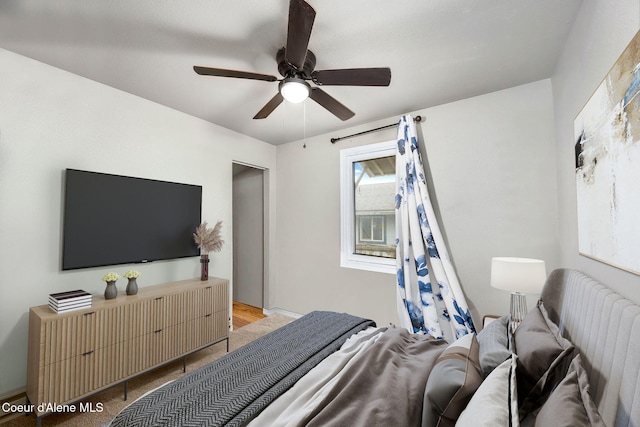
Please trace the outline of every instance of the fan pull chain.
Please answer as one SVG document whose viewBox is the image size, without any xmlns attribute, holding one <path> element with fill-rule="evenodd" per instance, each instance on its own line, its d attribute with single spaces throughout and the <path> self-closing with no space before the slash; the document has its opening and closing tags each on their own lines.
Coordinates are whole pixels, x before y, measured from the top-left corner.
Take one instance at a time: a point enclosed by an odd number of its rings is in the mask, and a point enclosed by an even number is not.
<svg viewBox="0 0 640 427">
<path fill-rule="evenodd" d="M 303 104 L 303 148 L 306 149 L 306 103 L 307 105 L 306 99 L 305 102 Z"/>
</svg>

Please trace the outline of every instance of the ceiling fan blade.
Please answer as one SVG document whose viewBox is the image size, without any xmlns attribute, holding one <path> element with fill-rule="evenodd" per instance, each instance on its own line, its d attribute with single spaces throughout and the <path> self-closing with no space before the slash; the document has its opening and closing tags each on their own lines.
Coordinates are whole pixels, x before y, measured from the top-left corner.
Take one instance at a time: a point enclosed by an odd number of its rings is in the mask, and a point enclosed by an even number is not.
<svg viewBox="0 0 640 427">
<path fill-rule="evenodd" d="M 309 96 L 312 99 L 330 112 L 343 121 L 348 120 L 356 114 L 325 92 L 319 88 L 313 87 Z"/>
<path fill-rule="evenodd" d="M 269 116 L 275 109 L 278 106 L 282 103 L 284 99 L 279 91 L 252 119 L 263 119 Z"/>
<path fill-rule="evenodd" d="M 290 0 L 287 42 L 285 51 L 286 61 L 300 71 L 304 65 L 311 33 L 316 13 L 314 9 L 307 3 L 303 0 Z"/>
<path fill-rule="evenodd" d="M 322 70 L 314 71 L 311 76 L 314 83 L 321 85 L 339 85 L 362 86 L 389 86 L 391 78 L 391 69 L 386 67 L 384 68 L 364 68 L 342 69 Z"/>
<path fill-rule="evenodd" d="M 202 75 L 225 77 L 240 78 L 247 79 L 268 81 L 272 82 L 278 80 L 277 77 L 270 75 L 241 71 L 225 69 L 213 68 L 208 67 L 194 66 L 194 70 L 197 74 Z"/>
</svg>

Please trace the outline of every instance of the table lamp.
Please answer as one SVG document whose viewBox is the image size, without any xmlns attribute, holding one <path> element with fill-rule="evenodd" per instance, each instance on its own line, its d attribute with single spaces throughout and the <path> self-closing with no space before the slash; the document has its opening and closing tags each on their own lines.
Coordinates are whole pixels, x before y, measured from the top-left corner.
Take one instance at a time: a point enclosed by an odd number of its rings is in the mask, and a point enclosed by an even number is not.
<svg viewBox="0 0 640 427">
<path fill-rule="evenodd" d="M 523 319 L 527 312 L 527 306 L 525 294 L 539 294 L 546 280 L 546 275 L 545 262 L 541 260 L 526 258 L 504 257 L 492 257 L 491 274 L 491 278 L 490 282 L 492 287 L 511 292 L 510 308 L 511 326 L 513 332 Z"/>
</svg>

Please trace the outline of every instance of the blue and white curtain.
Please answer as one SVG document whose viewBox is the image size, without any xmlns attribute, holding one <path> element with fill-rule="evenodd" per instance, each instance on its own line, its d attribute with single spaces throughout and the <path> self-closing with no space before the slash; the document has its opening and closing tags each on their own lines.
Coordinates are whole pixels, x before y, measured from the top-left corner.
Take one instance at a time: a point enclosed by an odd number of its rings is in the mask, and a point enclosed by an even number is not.
<svg viewBox="0 0 640 427">
<path fill-rule="evenodd" d="M 396 161 L 396 249 L 398 312 L 401 322 L 401 326 L 413 333 L 423 333 L 451 341 L 474 331 L 472 319 L 437 222 L 427 189 L 426 181 L 413 119 L 409 114 L 400 119 L 398 130 Z"/>
</svg>

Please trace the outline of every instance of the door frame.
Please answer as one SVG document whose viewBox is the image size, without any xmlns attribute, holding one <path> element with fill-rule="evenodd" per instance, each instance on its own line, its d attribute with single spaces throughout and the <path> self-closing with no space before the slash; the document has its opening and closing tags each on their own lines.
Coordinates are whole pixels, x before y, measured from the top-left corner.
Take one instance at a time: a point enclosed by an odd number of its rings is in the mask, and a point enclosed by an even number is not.
<svg viewBox="0 0 640 427">
<path fill-rule="evenodd" d="M 262 206 L 263 236 L 263 249 L 262 247 L 263 259 L 262 290 L 262 307 L 260 307 L 263 311 L 269 307 L 269 293 L 270 275 L 271 271 L 270 267 L 270 252 L 268 249 L 270 245 L 270 235 L 269 230 L 270 218 L 269 214 L 270 198 L 270 171 L 268 168 L 240 161 L 232 161 L 233 166 L 237 165 L 262 171 L 262 193 L 263 197 Z M 236 261 L 235 250 L 232 256 L 233 267 L 232 274 L 235 270 Z M 231 291 L 231 299 L 233 302 L 233 288 Z M 233 212 L 233 204 L 232 207 L 232 218 L 236 218 Z M 232 287 L 236 286 L 232 279 Z M 232 186 L 235 178 L 232 177 Z"/>
</svg>

